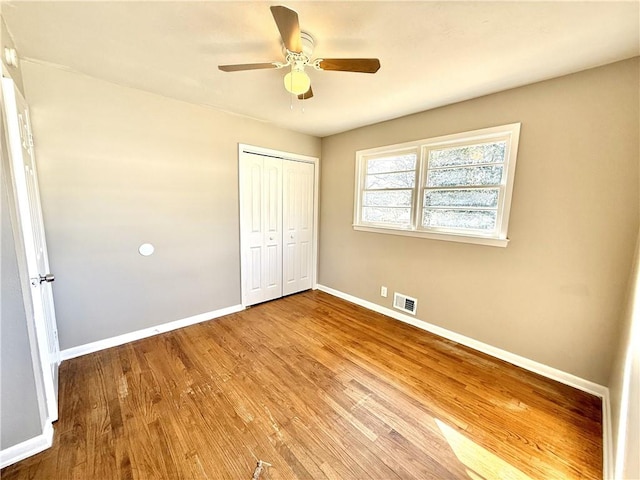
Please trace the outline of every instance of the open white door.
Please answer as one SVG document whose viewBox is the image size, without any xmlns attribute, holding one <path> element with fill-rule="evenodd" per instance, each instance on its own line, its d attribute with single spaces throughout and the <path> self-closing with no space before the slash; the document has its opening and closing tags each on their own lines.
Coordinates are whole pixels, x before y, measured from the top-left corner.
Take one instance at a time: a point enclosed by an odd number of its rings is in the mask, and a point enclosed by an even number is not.
<svg viewBox="0 0 640 480">
<path fill-rule="evenodd" d="M 14 185 L 19 219 L 22 230 L 27 264 L 27 269 L 30 280 L 35 333 L 39 360 L 41 365 L 48 419 L 53 422 L 58 418 L 57 398 L 58 388 L 58 370 L 60 358 L 57 329 L 51 284 L 55 278 L 50 272 L 39 192 L 28 106 L 10 78 L 2 78 L 2 84 L 7 135 L 10 153 L 11 175 Z"/>
</svg>

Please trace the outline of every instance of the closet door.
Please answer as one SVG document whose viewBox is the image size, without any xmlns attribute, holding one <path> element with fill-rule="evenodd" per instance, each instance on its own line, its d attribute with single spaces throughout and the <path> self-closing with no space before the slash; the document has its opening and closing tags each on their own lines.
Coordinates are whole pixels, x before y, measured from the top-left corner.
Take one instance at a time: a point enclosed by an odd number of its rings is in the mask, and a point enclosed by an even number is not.
<svg viewBox="0 0 640 480">
<path fill-rule="evenodd" d="M 243 305 L 250 305 L 282 297 L 282 160 L 250 154 L 243 154 L 240 159 L 241 239 L 241 253 L 243 292 Z"/>
<path fill-rule="evenodd" d="M 314 165 L 310 163 L 283 160 L 283 296 L 312 288 L 313 257 L 314 187 Z"/>
</svg>

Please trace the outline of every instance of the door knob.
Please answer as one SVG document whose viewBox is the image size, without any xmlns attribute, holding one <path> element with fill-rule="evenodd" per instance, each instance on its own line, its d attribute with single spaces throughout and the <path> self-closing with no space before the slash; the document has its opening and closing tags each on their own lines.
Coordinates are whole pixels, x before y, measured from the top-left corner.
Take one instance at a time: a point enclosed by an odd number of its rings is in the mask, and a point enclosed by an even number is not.
<svg viewBox="0 0 640 480">
<path fill-rule="evenodd" d="M 290 234 L 290 238 L 293 239 L 294 239 L 294 234 L 292 234 L 294 233 Z"/>
<path fill-rule="evenodd" d="M 43 283 L 45 282 L 50 283 L 54 281 L 55 280 L 55 276 L 53 274 L 49 273 L 45 275 L 39 275 L 39 283 Z"/>
</svg>

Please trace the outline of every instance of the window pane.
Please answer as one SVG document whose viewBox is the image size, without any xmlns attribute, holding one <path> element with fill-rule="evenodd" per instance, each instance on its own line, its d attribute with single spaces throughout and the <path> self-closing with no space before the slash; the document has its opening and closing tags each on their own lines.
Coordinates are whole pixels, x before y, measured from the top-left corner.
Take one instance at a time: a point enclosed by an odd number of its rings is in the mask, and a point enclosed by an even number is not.
<svg viewBox="0 0 640 480">
<path fill-rule="evenodd" d="M 396 190 L 394 191 L 365 191 L 363 197 L 363 206 L 405 206 L 410 207 L 412 200 L 412 190 Z"/>
<path fill-rule="evenodd" d="M 408 172 L 390 173 L 384 174 L 366 175 L 365 186 L 366 189 L 382 189 L 405 188 L 413 188 L 415 184 L 415 173 L 413 170 Z"/>
<path fill-rule="evenodd" d="M 410 222 L 410 208 L 370 207 L 363 207 L 362 212 L 362 220 L 367 222 L 380 223 L 387 223 L 397 225 L 408 225 Z"/>
<path fill-rule="evenodd" d="M 389 157 L 370 159 L 367 162 L 367 173 L 371 174 L 389 172 L 405 171 L 410 170 L 415 170 L 416 166 L 416 159 L 417 157 L 415 153 Z"/>
<path fill-rule="evenodd" d="M 482 210 L 478 211 L 460 210 L 424 210 L 422 223 L 423 227 L 438 227 L 485 230 L 490 231 L 494 229 L 496 225 L 497 211 L 493 210 Z"/>
<path fill-rule="evenodd" d="M 431 150 L 429 153 L 429 167 L 434 168 L 452 166 L 471 165 L 493 163 L 503 163 L 505 155 L 506 145 L 505 141 L 496 142 L 437 150 Z"/>
<path fill-rule="evenodd" d="M 502 165 L 494 166 L 463 167 L 461 168 L 437 170 L 430 170 L 428 173 L 427 186 L 432 187 L 462 186 L 483 185 L 498 185 L 501 181 L 503 169 Z"/>
<path fill-rule="evenodd" d="M 488 188 L 484 189 L 467 189 L 445 190 L 425 190 L 424 195 L 424 206 L 479 207 L 497 207 L 499 194 L 499 188 Z"/>
</svg>

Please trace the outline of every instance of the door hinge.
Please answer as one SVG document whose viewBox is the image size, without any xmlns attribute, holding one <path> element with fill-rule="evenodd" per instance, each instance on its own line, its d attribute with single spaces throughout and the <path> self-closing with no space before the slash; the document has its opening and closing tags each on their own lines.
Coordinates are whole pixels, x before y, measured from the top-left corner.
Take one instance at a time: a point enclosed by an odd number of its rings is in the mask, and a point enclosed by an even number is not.
<svg viewBox="0 0 640 480">
<path fill-rule="evenodd" d="M 30 131 L 28 134 L 28 144 L 29 148 L 34 148 L 33 134 Z"/>
</svg>

